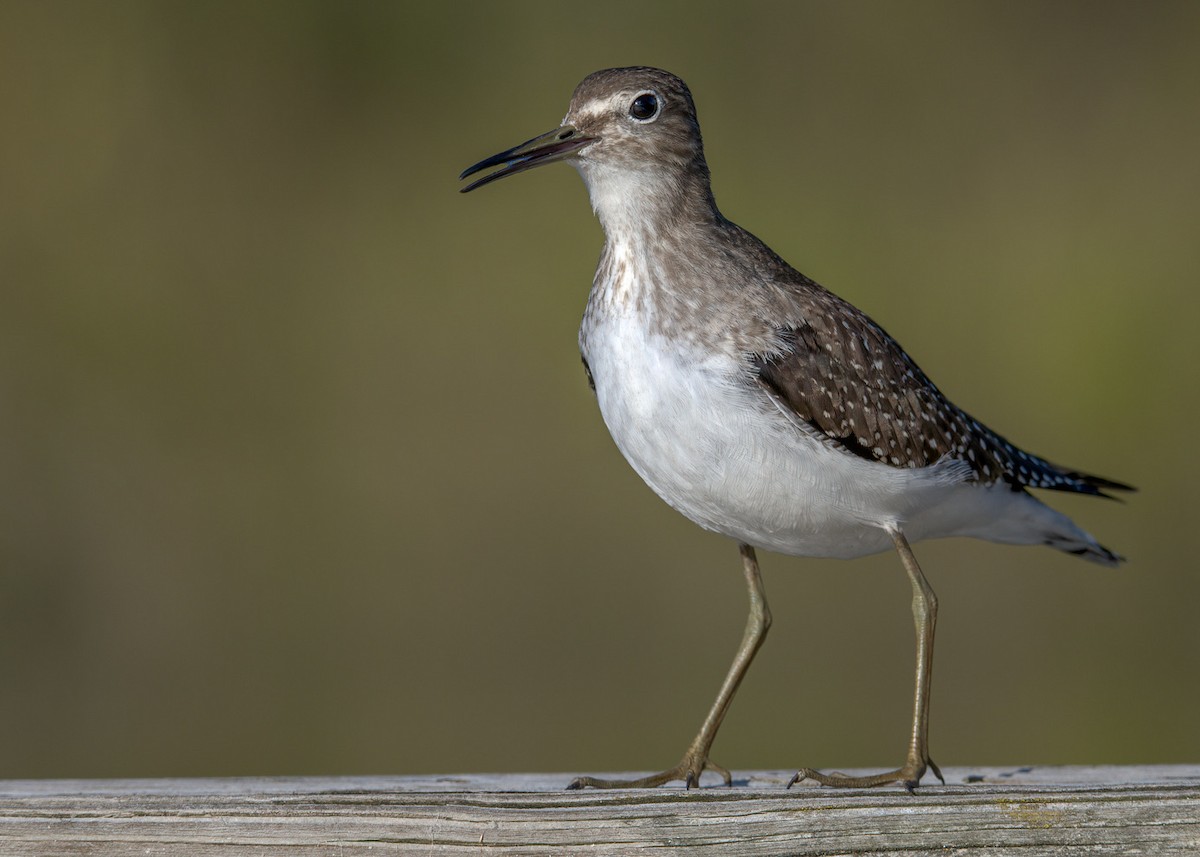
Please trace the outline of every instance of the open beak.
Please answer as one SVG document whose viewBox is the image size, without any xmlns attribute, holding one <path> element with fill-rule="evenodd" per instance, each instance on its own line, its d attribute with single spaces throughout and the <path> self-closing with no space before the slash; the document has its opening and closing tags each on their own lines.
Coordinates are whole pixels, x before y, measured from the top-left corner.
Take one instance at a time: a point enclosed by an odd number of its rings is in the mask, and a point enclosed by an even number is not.
<svg viewBox="0 0 1200 857">
<path fill-rule="evenodd" d="M 573 126 L 565 125 L 554 130 L 525 142 L 513 148 L 487 158 L 466 169 L 459 177 L 463 179 L 494 166 L 501 166 L 497 170 L 460 189 L 464 193 L 475 189 L 498 179 L 545 164 L 565 159 L 597 138 L 583 136 Z"/>
</svg>

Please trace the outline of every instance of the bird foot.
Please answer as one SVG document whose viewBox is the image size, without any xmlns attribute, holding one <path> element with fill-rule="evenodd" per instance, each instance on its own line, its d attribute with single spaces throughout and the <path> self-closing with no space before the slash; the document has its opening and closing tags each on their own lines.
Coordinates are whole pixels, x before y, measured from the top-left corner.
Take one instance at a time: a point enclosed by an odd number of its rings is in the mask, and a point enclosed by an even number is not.
<svg viewBox="0 0 1200 857">
<path fill-rule="evenodd" d="M 840 772 L 825 774 L 809 768 L 800 769 L 786 785 L 789 789 L 795 784 L 804 780 L 813 780 L 825 786 L 851 788 L 867 788 L 893 783 L 899 783 L 910 793 L 914 792 L 927 770 L 931 771 L 944 786 L 945 781 L 937 765 L 927 756 L 922 759 L 910 758 L 903 767 L 889 772 L 866 776 L 850 776 Z"/>
<path fill-rule="evenodd" d="M 603 779 L 587 776 L 576 777 L 566 788 L 576 790 L 587 788 L 606 788 L 610 789 L 633 788 L 653 788 L 674 781 L 682 781 L 686 789 L 699 788 L 701 774 L 706 770 L 719 774 L 727 787 L 732 785 L 732 777 L 729 771 L 703 756 L 688 753 L 676 767 L 643 778 L 626 780 L 614 779 Z"/>
</svg>

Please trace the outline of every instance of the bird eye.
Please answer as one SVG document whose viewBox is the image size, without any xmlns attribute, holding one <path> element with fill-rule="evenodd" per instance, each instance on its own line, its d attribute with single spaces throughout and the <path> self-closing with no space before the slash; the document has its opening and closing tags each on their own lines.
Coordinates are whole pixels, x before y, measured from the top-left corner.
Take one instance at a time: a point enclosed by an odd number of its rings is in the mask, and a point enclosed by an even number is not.
<svg viewBox="0 0 1200 857">
<path fill-rule="evenodd" d="M 656 118 L 660 110 L 659 98 L 653 92 L 643 92 L 634 99 L 629 109 L 629 113 L 632 118 L 640 122 L 649 122 Z"/>
</svg>

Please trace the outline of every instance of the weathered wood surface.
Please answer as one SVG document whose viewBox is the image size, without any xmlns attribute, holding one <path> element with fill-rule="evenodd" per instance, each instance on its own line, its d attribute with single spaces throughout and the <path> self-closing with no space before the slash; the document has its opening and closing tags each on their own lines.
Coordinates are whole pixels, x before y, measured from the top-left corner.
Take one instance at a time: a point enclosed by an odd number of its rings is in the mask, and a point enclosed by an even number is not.
<svg viewBox="0 0 1200 857">
<path fill-rule="evenodd" d="M 565 792 L 568 775 L 471 775 L 428 777 L 375 777 L 0 781 L 0 856 L 34 855 L 240 855 L 335 855 L 558 854 L 582 852 L 592 855 L 676 854 L 775 855 L 898 854 L 1146 855 L 1200 854 L 1200 765 L 1134 767 L 961 768 L 945 770 L 948 785 L 924 786 L 913 796 L 898 788 L 847 791 L 800 785 L 787 792 L 783 787 L 792 772 L 757 772 L 735 778 L 735 787 L 709 786 L 689 792 L 679 789 Z"/>
</svg>

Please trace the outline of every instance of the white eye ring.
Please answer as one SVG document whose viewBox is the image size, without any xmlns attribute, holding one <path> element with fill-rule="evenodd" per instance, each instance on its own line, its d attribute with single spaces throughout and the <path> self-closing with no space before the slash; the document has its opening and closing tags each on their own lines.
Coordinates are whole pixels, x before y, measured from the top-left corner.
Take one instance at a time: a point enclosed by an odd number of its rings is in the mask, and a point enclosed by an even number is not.
<svg viewBox="0 0 1200 857">
<path fill-rule="evenodd" d="M 629 115 L 632 120 L 641 124 L 647 124 L 656 120 L 661 113 L 662 98 L 655 92 L 647 90 L 639 93 L 632 101 L 629 108 Z"/>
</svg>

